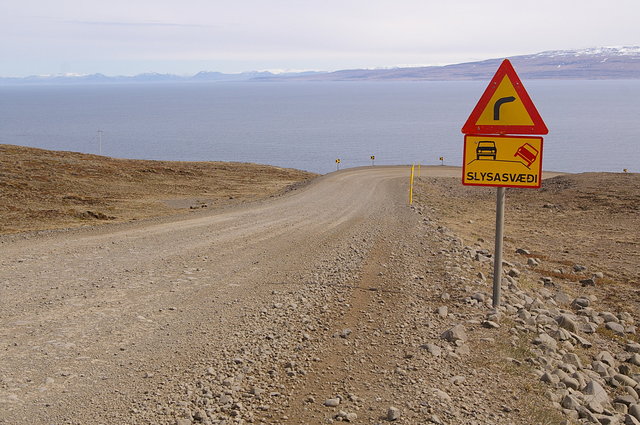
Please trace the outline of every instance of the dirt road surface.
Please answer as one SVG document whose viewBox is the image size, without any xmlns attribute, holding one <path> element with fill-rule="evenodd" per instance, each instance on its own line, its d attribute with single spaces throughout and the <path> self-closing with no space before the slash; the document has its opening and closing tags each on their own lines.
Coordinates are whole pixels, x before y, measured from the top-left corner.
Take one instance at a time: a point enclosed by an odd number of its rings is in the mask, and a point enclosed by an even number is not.
<svg viewBox="0 0 640 425">
<path fill-rule="evenodd" d="M 460 227 L 466 241 L 441 223 L 465 208 L 479 221 L 490 216 L 490 202 L 457 189 L 459 168 L 423 167 L 417 206 L 407 206 L 409 167 L 368 167 L 331 173 L 276 198 L 212 211 L 204 210 L 182 216 L 47 233 L 8 235 L 0 238 L 0 424 L 320 424 L 341 421 L 368 424 L 398 423 L 473 424 L 571 424 L 578 414 L 560 406 L 558 396 L 539 381 L 543 368 L 558 360 L 530 345 L 536 329 L 515 316 L 569 308 L 570 294 L 589 296 L 592 303 L 609 290 L 603 286 L 580 287 L 570 272 L 555 273 L 552 290 L 538 281 L 537 269 L 511 250 L 506 257 L 522 276 L 511 278 L 505 297 L 511 304 L 496 312 L 490 307 L 490 242 Z M 586 361 L 604 349 L 616 352 L 625 342 L 596 331 L 591 351 L 575 349 Z M 586 262 L 589 272 L 597 272 L 598 262 Z M 544 269 L 554 258 L 539 258 Z M 616 278 L 614 271 L 605 270 L 609 282 Z M 620 257 L 634 261 L 630 253 L 620 251 Z M 638 225 L 625 219 L 620 226 Z M 550 329 L 548 320 L 539 329 Z M 566 342 L 561 349 L 573 350 Z"/>
<path fill-rule="evenodd" d="M 0 327 L 1 354 L 0 423 L 125 423 L 131 415 L 131 403 L 157 384 L 151 377 L 176 368 L 190 369 L 193 364 L 215 355 L 236 327 L 244 309 L 267 304 L 274 290 L 301 284 L 325 259 L 332 259 L 350 247 L 368 246 L 409 213 L 405 205 L 406 167 L 350 170 L 317 179 L 307 187 L 276 200 L 218 213 L 205 213 L 180 221 L 156 221 L 52 234 L 24 239 L 3 239 L 0 275 L 2 307 Z"/>
</svg>

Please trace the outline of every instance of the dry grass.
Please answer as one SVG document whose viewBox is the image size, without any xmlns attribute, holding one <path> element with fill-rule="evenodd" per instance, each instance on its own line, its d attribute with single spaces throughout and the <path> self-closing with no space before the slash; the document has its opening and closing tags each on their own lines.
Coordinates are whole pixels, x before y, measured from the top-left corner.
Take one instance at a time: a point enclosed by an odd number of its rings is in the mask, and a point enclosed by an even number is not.
<svg viewBox="0 0 640 425">
<path fill-rule="evenodd" d="M 537 357 L 531 350 L 531 335 L 521 333 L 518 340 L 512 344 L 508 330 L 516 323 L 506 317 L 501 323 L 501 329 L 497 331 L 500 335 L 494 335 L 495 341 L 483 348 L 475 358 L 476 370 L 483 370 L 494 379 L 503 382 L 510 382 L 512 386 L 510 394 L 520 412 L 521 418 L 526 418 L 526 422 L 538 425 L 553 425 L 561 423 L 566 419 L 561 412 L 551 407 L 544 394 L 549 388 L 535 377 L 533 372 L 534 368 L 530 360 Z"/>
<path fill-rule="evenodd" d="M 73 227 L 109 221 L 127 221 L 149 217 L 174 214 L 180 209 L 212 207 L 272 196 L 282 192 L 291 185 L 312 178 L 314 174 L 296 170 L 252 164 L 213 162 L 180 162 L 127 160 L 68 152 L 52 151 L 0 144 L 0 234 L 66 227 Z"/>
</svg>

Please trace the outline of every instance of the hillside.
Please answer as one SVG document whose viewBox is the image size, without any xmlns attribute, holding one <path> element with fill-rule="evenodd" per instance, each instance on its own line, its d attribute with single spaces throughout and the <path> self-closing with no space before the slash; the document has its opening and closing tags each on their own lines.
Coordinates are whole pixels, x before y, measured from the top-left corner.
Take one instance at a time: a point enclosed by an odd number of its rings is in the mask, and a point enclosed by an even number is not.
<svg viewBox="0 0 640 425">
<path fill-rule="evenodd" d="M 10 145 L 0 145 L 0 189 L 3 195 L 0 199 L 0 234 L 45 229 L 83 226 L 109 222 L 119 222 L 172 214 L 185 210 L 193 210 L 264 198 L 280 193 L 293 184 L 313 177 L 313 173 L 254 164 L 214 162 L 173 162 L 118 159 L 70 152 L 51 151 Z"/>
<path fill-rule="evenodd" d="M 514 56 L 509 58 L 521 78 L 528 79 L 640 79 L 640 46 L 630 48 L 606 48 L 544 52 L 530 55 Z M 343 70 L 325 74 L 295 77 L 288 77 L 288 79 L 311 81 L 391 80 L 425 80 L 429 81 L 450 80 L 490 80 L 503 59 L 502 57 L 483 61 L 440 66 L 365 70 Z"/>
</svg>

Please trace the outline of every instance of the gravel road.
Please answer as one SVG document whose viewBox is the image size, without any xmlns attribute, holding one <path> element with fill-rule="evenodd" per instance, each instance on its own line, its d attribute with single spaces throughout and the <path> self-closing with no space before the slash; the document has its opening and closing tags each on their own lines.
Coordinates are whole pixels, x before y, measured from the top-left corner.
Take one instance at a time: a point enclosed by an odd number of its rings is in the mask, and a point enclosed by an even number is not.
<svg viewBox="0 0 640 425">
<path fill-rule="evenodd" d="M 339 422 L 370 424 L 520 424 L 635 423 L 640 417 L 640 345 L 635 344 L 637 319 L 622 308 L 610 313 L 600 301 L 608 288 L 593 281 L 606 276 L 594 264 L 579 265 L 563 260 L 553 278 L 541 273 L 557 259 L 527 251 L 527 239 L 509 239 L 505 259 L 502 286 L 504 302 L 498 309 L 491 308 L 491 240 L 446 228 L 445 221 L 461 215 L 451 227 L 481 222 L 489 229 L 488 191 L 469 194 L 458 189 L 459 168 L 423 167 L 414 206 L 407 206 L 409 169 L 405 166 L 350 169 L 322 176 L 279 197 L 215 210 L 198 210 L 185 215 L 80 229 L 0 237 L 0 424 L 314 425 Z M 576 284 L 574 271 L 587 268 L 594 276 L 589 286 Z M 628 398 L 619 397 L 621 382 L 630 387 Z M 595 387 L 600 401 L 591 404 Z M 622 253 L 631 267 L 634 257 Z"/>
<path fill-rule="evenodd" d="M 155 422 L 156 407 L 141 400 L 161 400 L 195 374 L 204 373 L 212 359 L 219 359 L 225 349 L 239 342 L 254 325 L 246 318 L 309 282 L 330 278 L 345 281 L 355 274 L 377 240 L 407 215 L 417 222 L 406 206 L 407 167 L 377 167 L 346 170 L 318 178 L 308 185 L 275 199 L 220 211 L 198 212 L 190 216 L 1 239 L 0 278 L 0 423 L 13 424 L 104 423 Z M 175 423 L 172 410 L 165 421 Z M 274 333 L 287 332 L 285 324 Z"/>
</svg>

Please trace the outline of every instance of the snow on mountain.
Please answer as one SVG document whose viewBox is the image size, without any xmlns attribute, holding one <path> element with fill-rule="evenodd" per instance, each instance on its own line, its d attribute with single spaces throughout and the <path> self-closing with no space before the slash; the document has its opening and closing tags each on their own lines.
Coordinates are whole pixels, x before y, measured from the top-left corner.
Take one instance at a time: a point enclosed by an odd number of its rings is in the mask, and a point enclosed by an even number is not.
<svg viewBox="0 0 640 425">
<path fill-rule="evenodd" d="M 624 46 L 620 47 L 597 47 L 573 50 L 564 50 L 546 51 L 532 56 L 541 57 L 559 57 L 572 56 L 576 57 L 583 56 L 640 56 L 640 46 Z"/>
</svg>

